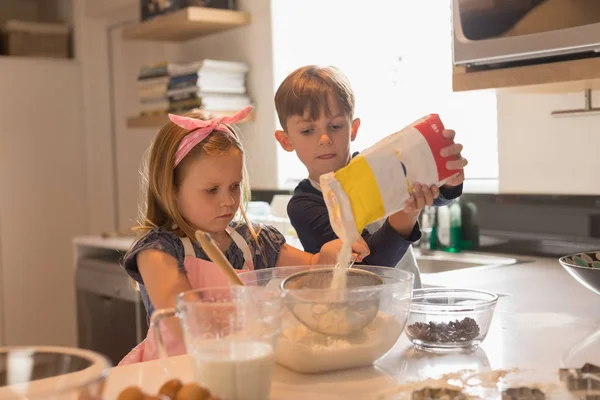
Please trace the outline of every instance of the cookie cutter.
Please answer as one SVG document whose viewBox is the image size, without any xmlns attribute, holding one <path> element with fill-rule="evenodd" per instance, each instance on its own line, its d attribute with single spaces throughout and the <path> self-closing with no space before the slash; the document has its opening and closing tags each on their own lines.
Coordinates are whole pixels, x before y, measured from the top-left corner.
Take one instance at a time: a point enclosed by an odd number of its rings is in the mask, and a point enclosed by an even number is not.
<svg viewBox="0 0 600 400">
<path fill-rule="evenodd" d="M 502 392 L 502 400 L 545 400 L 545 394 L 541 390 L 536 388 L 522 387 L 515 388 L 511 388 L 507 389 Z"/>
<path fill-rule="evenodd" d="M 582 368 L 563 368 L 559 369 L 559 377 L 562 382 L 564 382 L 569 391 L 587 391 L 600 390 L 600 366 L 588 363 L 585 363 Z M 600 395 L 589 395 L 586 397 L 596 397 L 600 400 Z"/>
</svg>

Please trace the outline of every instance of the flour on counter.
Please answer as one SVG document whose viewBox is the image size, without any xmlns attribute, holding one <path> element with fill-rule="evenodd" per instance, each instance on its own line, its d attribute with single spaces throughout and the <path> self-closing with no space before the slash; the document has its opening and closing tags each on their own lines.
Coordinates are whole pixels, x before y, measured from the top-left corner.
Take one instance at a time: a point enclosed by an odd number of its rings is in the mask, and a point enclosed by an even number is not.
<svg viewBox="0 0 600 400">
<path fill-rule="evenodd" d="M 481 371 L 465 369 L 418 381 L 408 382 L 399 385 L 391 389 L 386 389 L 378 394 L 378 400 L 409 400 L 413 391 L 421 390 L 426 387 L 435 388 L 443 388 L 462 391 L 469 399 L 478 399 L 499 398 L 503 390 L 513 387 L 525 386 L 538 388 L 544 392 L 548 398 L 558 398 L 568 400 L 575 399 L 558 384 L 540 378 L 535 371 L 530 371 L 514 368 L 512 369 L 500 369 L 488 371 Z"/>
</svg>

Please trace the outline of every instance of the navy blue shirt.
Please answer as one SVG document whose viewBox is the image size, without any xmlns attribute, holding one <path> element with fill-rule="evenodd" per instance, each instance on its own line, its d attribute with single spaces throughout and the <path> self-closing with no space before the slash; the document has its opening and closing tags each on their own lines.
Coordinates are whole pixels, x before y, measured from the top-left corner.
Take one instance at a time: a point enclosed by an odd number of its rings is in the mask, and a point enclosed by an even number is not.
<svg viewBox="0 0 600 400">
<path fill-rule="evenodd" d="M 313 186 L 309 180 L 305 179 L 297 186 L 287 208 L 289 218 L 305 251 L 313 254 L 318 253 L 324 244 L 337 238 L 330 223 L 328 213 L 322 192 Z M 407 239 L 394 230 L 387 218 L 380 229 L 372 233 L 366 229 L 361 233 L 371 252 L 363 261 L 364 264 L 382 266 L 395 267 L 402 258 L 411 244 L 422 238 L 418 222 Z M 439 206 L 446 205 L 462 194 L 462 185 L 455 187 L 440 187 L 440 196 L 435 200 L 434 205 Z"/>
</svg>

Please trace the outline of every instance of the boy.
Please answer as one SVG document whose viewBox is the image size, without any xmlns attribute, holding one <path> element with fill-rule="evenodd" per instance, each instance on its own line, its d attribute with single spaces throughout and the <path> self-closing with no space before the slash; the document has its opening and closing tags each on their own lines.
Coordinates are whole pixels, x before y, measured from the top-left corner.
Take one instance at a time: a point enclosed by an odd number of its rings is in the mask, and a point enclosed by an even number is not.
<svg viewBox="0 0 600 400">
<path fill-rule="evenodd" d="M 308 171 L 309 177 L 298 184 L 288 205 L 288 215 L 305 250 L 311 253 L 317 253 L 324 243 L 337 238 L 330 224 L 327 210 L 319 184 L 319 177 L 323 174 L 337 170 L 347 165 L 351 160 L 350 143 L 355 140 L 361 120 L 354 117 L 354 94 L 348 80 L 340 71 L 333 67 L 304 66 L 294 71 L 282 83 L 275 94 L 275 104 L 282 130 L 275 131 L 276 138 L 285 151 L 295 152 Z M 361 233 L 372 253 L 362 261 L 371 265 L 395 267 L 413 243 L 421 238 L 421 234 L 417 221 L 421 210 L 427 205 L 444 205 L 461 195 L 464 178 L 463 168 L 468 164 L 464 158 L 458 156 L 458 160 L 448 162 L 447 167 L 460 172 L 439 189 L 435 185 L 429 187 L 415 183 L 413 187 L 413 197 L 403 210 L 392 215 L 385 220 L 382 226 L 372 232 L 366 229 Z M 443 157 L 459 155 L 463 145 L 453 144 L 441 150 Z M 415 274 L 415 286 L 420 287 L 419 270 L 412 260 L 406 268 Z M 454 140 L 454 131 L 444 130 L 443 135 Z"/>
</svg>

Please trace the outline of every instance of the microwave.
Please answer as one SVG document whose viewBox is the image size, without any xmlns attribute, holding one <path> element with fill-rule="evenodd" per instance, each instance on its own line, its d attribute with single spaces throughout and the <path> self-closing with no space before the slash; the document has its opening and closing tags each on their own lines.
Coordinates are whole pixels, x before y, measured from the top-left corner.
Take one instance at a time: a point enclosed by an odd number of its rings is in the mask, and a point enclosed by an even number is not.
<svg viewBox="0 0 600 400">
<path fill-rule="evenodd" d="M 452 18 L 452 49 L 454 65 L 470 67 L 497 67 L 567 60 L 600 56 L 600 0 L 451 0 Z"/>
</svg>

